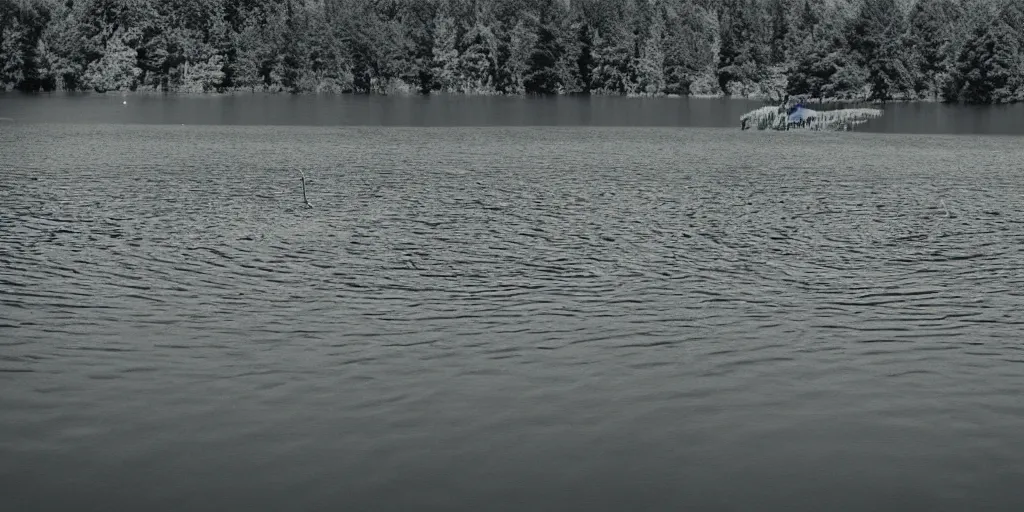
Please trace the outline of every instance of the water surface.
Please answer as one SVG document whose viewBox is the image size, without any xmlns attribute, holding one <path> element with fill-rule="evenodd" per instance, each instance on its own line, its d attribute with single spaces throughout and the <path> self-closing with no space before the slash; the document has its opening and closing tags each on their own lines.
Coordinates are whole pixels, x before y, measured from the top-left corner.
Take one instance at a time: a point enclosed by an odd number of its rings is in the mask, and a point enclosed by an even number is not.
<svg viewBox="0 0 1024 512">
<path fill-rule="evenodd" d="M 529 98 L 520 97 L 440 95 L 407 97 L 403 96 L 251 94 L 217 95 L 150 95 L 77 93 L 36 94 L 0 93 L 0 116 L 21 123 L 80 123 L 221 125 L 366 126 L 436 127 L 459 126 L 549 126 L 739 128 L 739 118 L 748 111 L 773 103 L 760 100 L 681 98 L 628 98 L 616 96 Z M 883 108 L 885 115 L 856 128 L 859 132 L 917 134 L 1024 135 L 1024 105 L 972 106 L 935 103 L 891 103 L 887 104 L 809 105 L 818 109 L 861 107 Z"/>
<path fill-rule="evenodd" d="M 1024 353 L 1022 349 L 1024 145 L 1015 137 L 847 133 L 769 133 L 720 128 L 518 126 L 431 127 L 37 123 L 0 125 L 0 492 L 7 510 L 866 510 L 1019 510 L 1024 472 Z M 305 170 L 312 209 L 302 207 L 299 168 Z"/>
</svg>

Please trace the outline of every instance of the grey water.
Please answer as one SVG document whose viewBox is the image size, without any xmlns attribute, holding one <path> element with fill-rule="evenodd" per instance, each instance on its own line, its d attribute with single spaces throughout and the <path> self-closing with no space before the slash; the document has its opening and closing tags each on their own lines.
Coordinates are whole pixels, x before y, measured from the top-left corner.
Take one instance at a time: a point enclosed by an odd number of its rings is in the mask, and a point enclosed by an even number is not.
<svg viewBox="0 0 1024 512">
<path fill-rule="evenodd" d="M 870 124 L 859 132 L 742 132 L 734 125 L 715 126 L 715 104 L 704 124 L 668 126 L 656 118 L 586 123 L 550 113 L 548 103 L 528 103 L 521 122 L 459 122 L 475 114 L 452 105 L 454 122 L 429 109 L 420 123 L 389 123 L 380 112 L 335 125 L 294 114 L 285 122 L 238 110 L 233 121 L 215 122 L 229 108 L 206 99 L 169 100 L 165 111 L 156 98 L 23 99 L 1 98 L 0 151 L 0 509 L 7 511 L 108 510 L 1020 510 L 1024 503 L 1024 268 L 1024 137 L 992 134 L 891 133 Z M 303 113 L 323 99 L 283 98 Z M 306 172 L 310 210 L 302 202 L 299 170 Z M 102 113 L 95 104 L 107 100 L 117 113 Z M 129 112 L 145 100 L 149 113 Z"/>
<path fill-rule="evenodd" d="M 519 97 L 446 95 L 399 97 L 347 95 L 234 94 L 230 95 L 84 94 L 17 94 L 0 92 L 0 123 L 5 119 L 21 123 L 78 123 L 295 126 L 391 126 L 424 127 L 479 126 L 558 126 L 739 128 L 739 116 L 772 101 L 736 99 L 584 97 L 523 98 Z M 951 105 L 938 103 L 840 104 L 820 104 L 811 102 L 808 107 L 825 110 L 852 107 L 882 108 L 886 114 L 856 129 L 860 132 L 877 133 L 990 135 L 1024 135 L 1024 104 L 979 106 Z"/>
</svg>

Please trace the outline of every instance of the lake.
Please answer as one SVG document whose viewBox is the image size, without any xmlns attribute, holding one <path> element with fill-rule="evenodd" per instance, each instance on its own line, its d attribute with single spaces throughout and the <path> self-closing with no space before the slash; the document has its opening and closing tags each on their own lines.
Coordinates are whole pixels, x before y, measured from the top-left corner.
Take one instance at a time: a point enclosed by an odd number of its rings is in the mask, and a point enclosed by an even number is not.
<svg viewBox="0 0 1024 512">
<path fill-rule="evenodd" d="M 223 125 L 374 126 L 440 127 L 463 126 L 570 126 L 738 128 L 740 115 L 771 102 L 757 100 L 668 98 L 576 97 L 530 98 L 513 97 L 444 95 L 406 97 L 263 94 L 210 95 L 104 94 L 17 94 L 0 92 L 0 117 L 20 123 L 81 123 Z M 885 105 L 808 105 L 812 108 L 825 109 L 865 106 L 884 109 L 886 115 L 856 129 L 860 132 L 880 133 L 992 135 L 1024 135 L 1024 104 L 991 106 L 969 106 L 934 103 L 894 103 Z"/>
<path fill-rule="evenodd" d="M 0 152 L 0 501 L 11 511 L 230 510 L 1016 510 L 1024 506 L 1024 343 L 1024 179 L 1024 136 L 1010 110 L 906 104 L 853 132 L 740 132 L 736 119 L 761 103 L 607 98 L 568 101 L 495 98 L 158 97 L 1 95 Z M 312 208 L 304 208 L 300 169 Z"/>
</svg>

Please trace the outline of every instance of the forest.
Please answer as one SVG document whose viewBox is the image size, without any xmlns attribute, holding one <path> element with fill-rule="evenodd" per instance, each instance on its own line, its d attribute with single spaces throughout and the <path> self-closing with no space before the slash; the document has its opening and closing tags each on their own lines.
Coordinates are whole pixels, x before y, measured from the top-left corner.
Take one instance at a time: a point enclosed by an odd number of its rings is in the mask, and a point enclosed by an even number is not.
<svg viewBox="0 0 1024 512">
<path fill-rule="evenodd" d="M 685 95 L 778 98 L 785 94 L 830 101 L 936 101 L 988 104 L 1024 102 L 1024 0 L 0 0 L 0 89 L 30 91 L 138 91 L 196 93 L 255 91 L 302 93 L 425 94 L 434 92 L 521 95 Z"/>
</svg>

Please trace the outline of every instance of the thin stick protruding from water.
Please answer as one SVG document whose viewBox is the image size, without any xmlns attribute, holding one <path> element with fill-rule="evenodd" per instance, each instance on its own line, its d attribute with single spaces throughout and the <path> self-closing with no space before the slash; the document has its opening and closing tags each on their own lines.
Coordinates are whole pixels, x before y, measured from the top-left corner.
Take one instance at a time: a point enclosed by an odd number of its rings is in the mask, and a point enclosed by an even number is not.
<svg viewBox="0 0 1024 512">
<path fill-rule="evenodd" d="M 306 194 L 305 177 L 304 173 L 300 168 L 300 172 L 302 183 L 302 188 L 303 200 L 307 208 L 312 208 L 311 204 L 308 200 Z"/>
</svg>

